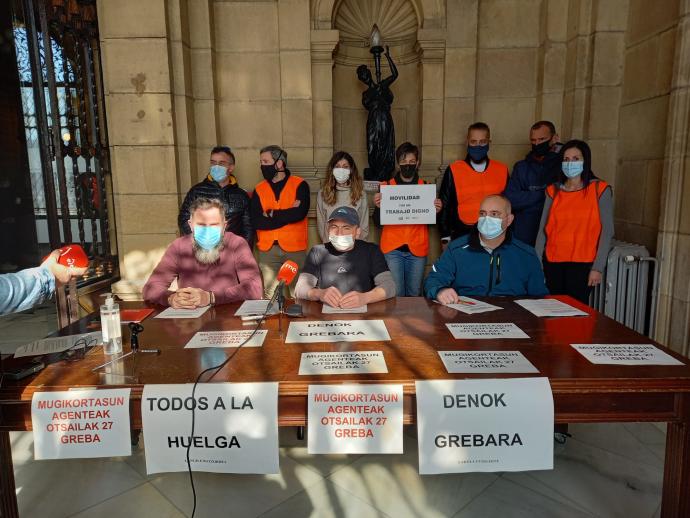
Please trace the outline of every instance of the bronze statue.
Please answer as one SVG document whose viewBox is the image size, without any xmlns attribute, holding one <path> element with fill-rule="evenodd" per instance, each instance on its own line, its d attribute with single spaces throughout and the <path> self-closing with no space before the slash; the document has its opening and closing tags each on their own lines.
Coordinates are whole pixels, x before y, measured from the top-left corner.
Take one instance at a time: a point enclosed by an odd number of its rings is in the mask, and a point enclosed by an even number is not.
<svg viewBox="0 0 690 518">
<path fill-rule="evenodd" d="M 367 126 L 367 147 L 369 167 L 364 170 L 364 176 L 366 180 L 388 181 L 395 166 L 394 152 L 395 148 L 395 136 L 393 120 L 390 111 L 394 97 L 389 86 L 398 78 L 398 71 L 390 55 L 389 47 L 386 46 L 385 54 L 392 75 L 381 80 L 380 59 L 381 47 L 373 47 L 372 52 L 375 56 L 376 72 L 376 83 L 373 79 L 371 72 L 366 65 L 360 65 L 357 69 L 357 75 L 359 80 L 366 84 L 368 88 L 362 93 L 362 103 L 368 111 Z M 376 50 L 380 49 L 377 56 Z"/>
</svg>

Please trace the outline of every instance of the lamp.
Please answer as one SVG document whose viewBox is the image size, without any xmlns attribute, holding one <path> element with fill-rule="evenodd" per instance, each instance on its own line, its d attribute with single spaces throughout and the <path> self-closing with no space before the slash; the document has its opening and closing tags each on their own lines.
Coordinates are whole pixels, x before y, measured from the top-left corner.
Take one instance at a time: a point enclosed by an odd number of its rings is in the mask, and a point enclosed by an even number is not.
<svg viewBox="0 0 690 518">
<path fill-rule="evenodd" d="M 376 80 L 378 84 L 381 80 L 381 54 L 383 53 L 384 49 L 381 43 L 381 34 L 377 24 L 374 24 L 371 31 L 370 36 L 370 51 L 374 56 L 375 64 L 375 68 Z"/>
</svg>

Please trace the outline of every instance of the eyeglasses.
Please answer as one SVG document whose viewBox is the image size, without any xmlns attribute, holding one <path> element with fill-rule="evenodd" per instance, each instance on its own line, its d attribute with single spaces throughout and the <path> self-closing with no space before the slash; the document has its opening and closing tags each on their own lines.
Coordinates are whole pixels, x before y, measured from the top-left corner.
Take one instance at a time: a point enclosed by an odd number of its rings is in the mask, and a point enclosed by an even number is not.
<svg viewBox="0 0 690 518">
<path fill-rule="evenodd" d="M 76 340 L 74 344 L 60 354 L 60 359 L 71 362 L 82 360 L 98 343 L 98 338 L 92 338 L 88 340 L 81 338 Z"/>
</svg>

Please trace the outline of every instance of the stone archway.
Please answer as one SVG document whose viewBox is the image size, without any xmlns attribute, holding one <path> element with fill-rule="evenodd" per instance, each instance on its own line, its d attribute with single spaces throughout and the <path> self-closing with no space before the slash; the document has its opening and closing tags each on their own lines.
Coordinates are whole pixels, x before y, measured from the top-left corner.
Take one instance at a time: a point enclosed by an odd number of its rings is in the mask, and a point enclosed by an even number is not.
<svg viewBox="0 0 690 518">
<path fill-rule="evenodd" d="M 369 38 L 372 26 L 376 22 L 381 32 L 384 45 L 388 45 L 400 75 L 392 87 L 395 98 L 392 110 L 396 134 L 396 146 L 405 140 L 420 143 L 420 107 L 419 68 L 420 55 L 417 46 L 417 34 L 422 21 L 418 3 L 408 0 L 338 0 L 333 3 L 332 25 L 339 33 L 338 47 L 334 57 L 333 80 L 333 148 L 346 150 L 352 154 L 362 171 L 367 165 L 366 142 L 366 123 L 367 113 L 360 102 L 364 86 L 356 79 L 356 67 L 364 63 L 373 68 L 373 59 L 369 49 Z M 384 57 L 382 61 L 382 74 L 385 78 L 390 73 Z"/>
</svg>

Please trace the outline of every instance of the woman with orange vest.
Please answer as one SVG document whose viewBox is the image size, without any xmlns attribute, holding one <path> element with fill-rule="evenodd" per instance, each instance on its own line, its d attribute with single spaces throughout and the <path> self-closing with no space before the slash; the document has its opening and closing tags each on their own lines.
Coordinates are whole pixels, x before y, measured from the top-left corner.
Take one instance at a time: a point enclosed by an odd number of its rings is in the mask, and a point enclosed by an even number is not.
<svg viewBox="0 0 690 518">
<path fill-rule="evenodd" d="M 565 294 L 587 304 L 591 288 L 601 282 L 614 230 L 612 189 L 606 182 L 596 177 L 591 169 L 591 150 L 585 142 L 572 139 L 561 148 L 562 175 L 559 182 L 548 186 L 535 248 L 539 257 L 543 257 L 543 265 L 547 286 L 551 294 Z"/>
<path fill-rule="evenodd" d="M 421 288 L 429 247 L 429 234 L 427 225 L 410 224 L 408 225 L 384 225 L 381 230 L 380 241 L 380 246 L 395 281 L 398 296 L 420 296 Z M 426 182 L 418 177 L 419 159 L 419 151 L 418 147 L 406 141 L 396 149 L 396 169 L 395 176 L 387 182 L 382 182 L 381 185 L 425 184 Z M 373 215 L 375 223 L 380 227 L 380 214 L 381 192 L 373 196 L 376 207 Z M 441 199 L 435 199 L 434 203 L 437 213 L 442 209 Z"/>
</svg>

